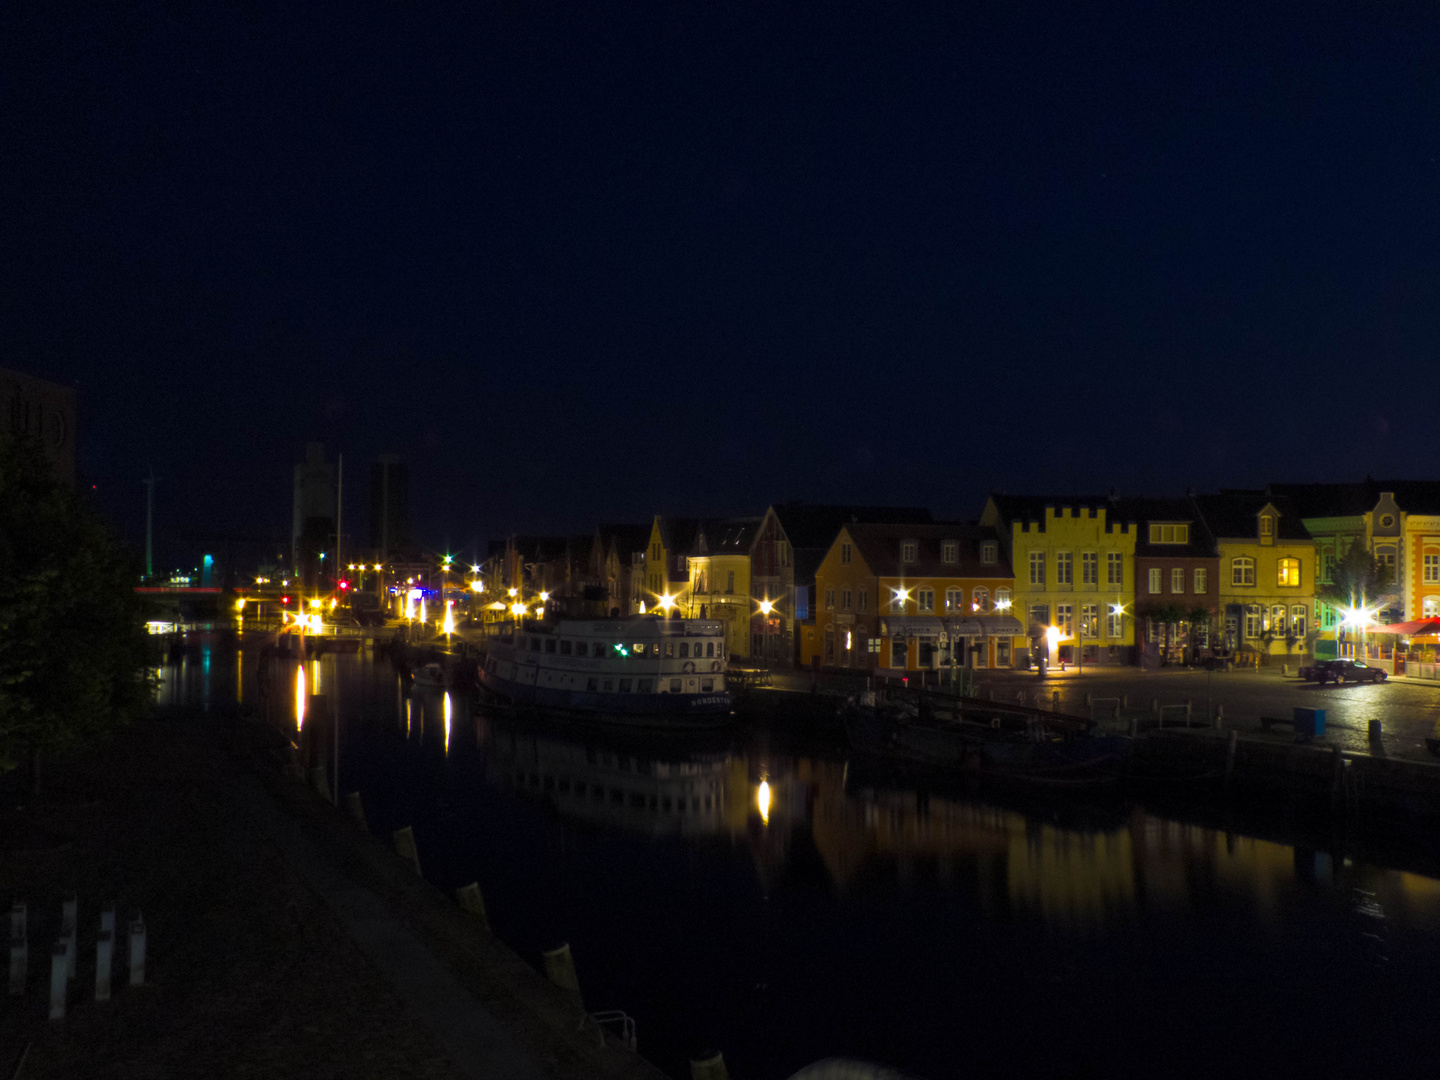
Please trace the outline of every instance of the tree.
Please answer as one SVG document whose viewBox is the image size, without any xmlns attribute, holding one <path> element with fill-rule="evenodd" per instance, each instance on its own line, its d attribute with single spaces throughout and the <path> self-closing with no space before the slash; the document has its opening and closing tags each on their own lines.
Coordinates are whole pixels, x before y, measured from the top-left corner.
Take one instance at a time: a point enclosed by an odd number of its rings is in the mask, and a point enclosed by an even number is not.
<svg viewBox="0 0 1440 1080">
<path fill-rule="evenodd" d="M 1392 569 L 1371 556 L 1363 541 L 1357 537 L 1333 567 L 1330 582 L 1321 584 L 1316 589 L 1317 598 L 1334 607 L 1365 608 L 1379 600 L 1394 582 Z"/>
<path fill-rule="evenodd" d="M 56 479 L 34 447 L 0 436 L 0 774 L 16 767 L 28 753 L 37 763 L 42 752 L 63 751 L 86 745 L 145 713 L 152 697 L 144 614 L 133 589 L 140 569 L 110 528 L 69 487 Z"/>
</svg>

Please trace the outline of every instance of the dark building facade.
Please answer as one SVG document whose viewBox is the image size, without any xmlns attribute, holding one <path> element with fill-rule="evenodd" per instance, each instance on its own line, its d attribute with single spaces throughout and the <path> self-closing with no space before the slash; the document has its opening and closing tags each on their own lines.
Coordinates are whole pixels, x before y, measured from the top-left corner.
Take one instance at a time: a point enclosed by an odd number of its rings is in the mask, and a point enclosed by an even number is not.
<svg viewBox="0 0 1440 1080">
<path fill-rule="evenodd" d="M 397 455 L 380 455 L 372 462 L 370 481 L 370 521 L 369 546 L 383 559 L 388 559 L 392 552 L 410 549 L 412 539 L 410 525 L 408 467 Z"/>
</svg>

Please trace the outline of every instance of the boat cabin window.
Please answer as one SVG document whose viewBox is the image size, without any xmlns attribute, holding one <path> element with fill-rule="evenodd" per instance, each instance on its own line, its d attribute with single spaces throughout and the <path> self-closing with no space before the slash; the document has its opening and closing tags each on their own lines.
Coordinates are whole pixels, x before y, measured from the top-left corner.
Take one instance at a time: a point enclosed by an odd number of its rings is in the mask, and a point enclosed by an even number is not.
<svg viewBox="0 0 1440 1080">
<path fill-rule="evenodd" d="M 681 690 L 681 678 L 672 678 L 670 681 L 670 693 L 679 693 Z"/>
<path fill-rule="evenodd" d="M 674 656 L 674 641 L 665 641 L 664 652 L 665 657 L 670 658 Z"/>
<path fill-rule="evenodd" d="M 587 691 L 598 691 L 598 679 L 594 677 L 588 678 L 587 687 Z"/>
<path fill-rule="evenodd" d="M 632 646 L 632 651 L 635 656 L 643 658 L 646 654 L 646 646 L 642 643 L 637 643 Z"/>
<path fill-rule="evenodd" d="M 706 657 L 713 657 L 715 648 L 713 641 L 706 644 Z"/>
<path fill-rule="evenodd" d="M 587 643 L 583 641 L 579 641 L 575 643 L 575 655 L 580 656 L 587 656 Z"/>
<path fill-rule="evenodd" d="M 679 658 L 687 658 L 689 655 L 689 642 L 681 642 L 679 645 Z"/>
<path fill-rule="evenodd" d="M 603 685 L 604 691 L 609 692 L 614 690 L 614 679 L 605 679 Z"/>
<path fill-rule="evenodd" d="M 627 678 L 619 679 L 619 691 L 623 693 L 628 693 L 632 691 L 632 680 Z"/>
<path fill-rule="evenodd" d="M 649 693 L 653 692 L 653 679 L 640 679 L 638 683 L 638 692 L 643 693 Z"/>
<path fill-rule="evenodd" d="M 725 655 L 725 644 L 723 639 L 717 643 L 716 655 L 723 658 Z"/>
<path fill-rule="evenodd" d="M 573 651 L 573 643 L 568 640 L 561 640 L 559 646 L 559 651 L 560 655 L 571 655 Z"/>
<path fill-rule="evenodd" d="M 554 638 L 545 640 L 545 652 L 548 654 L 556 654 L 556 642 Z"/>
<path fill-rule="evenodd" d="M 703 692 L 711 692 L 714 688 L 714 682 L 713 678 L 706 678 L 701 680 L 701 688 Z"/>
<path fill-rule="evenodd" d="M 529 650 L 532 652 L 540 652 L 540 639 L 536 637 L 531 637 L 529 640 Z"/>
</svg>

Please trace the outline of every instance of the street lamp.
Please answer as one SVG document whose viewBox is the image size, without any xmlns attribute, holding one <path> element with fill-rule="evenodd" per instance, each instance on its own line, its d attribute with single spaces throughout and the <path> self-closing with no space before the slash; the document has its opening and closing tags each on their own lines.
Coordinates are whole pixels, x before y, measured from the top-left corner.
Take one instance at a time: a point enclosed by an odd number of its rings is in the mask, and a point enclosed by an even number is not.
<svg viewBox="0 0 1440 1080">
<path fill-rule="evenodd" d="M 770 668 L 771 658 L 768 642 L 770 627 L 770 616 L 774 608 L 774 603 L 767 598 L 759 601 L 759 607 L 764 620 L 762 637 L 766 668 L 767 672 Z"/>
</svg>

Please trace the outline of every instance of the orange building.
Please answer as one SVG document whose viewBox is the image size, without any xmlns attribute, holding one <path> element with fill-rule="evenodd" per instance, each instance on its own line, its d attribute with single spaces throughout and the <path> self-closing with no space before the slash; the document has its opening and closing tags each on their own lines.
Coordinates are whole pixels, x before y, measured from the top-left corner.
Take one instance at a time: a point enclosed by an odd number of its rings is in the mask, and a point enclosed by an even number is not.
<svg viewBox="0 0 1440 1080">
<path fill-rule="evenodd" d="M 814 623 L 801 627 L 801 664 L 882 671 L 947 670 L 952 662 L 965 667 L 1011 666 L 1013 637 L 1024 634 L 1022 625 L 1010 612 L 1014 576 L 993 529 L 970 523 L 884 525 L 856 524 L 844 525 L 816 572 Z"/>
</svg>

